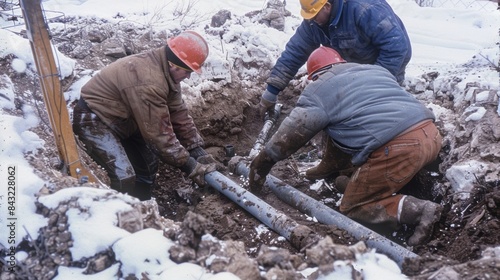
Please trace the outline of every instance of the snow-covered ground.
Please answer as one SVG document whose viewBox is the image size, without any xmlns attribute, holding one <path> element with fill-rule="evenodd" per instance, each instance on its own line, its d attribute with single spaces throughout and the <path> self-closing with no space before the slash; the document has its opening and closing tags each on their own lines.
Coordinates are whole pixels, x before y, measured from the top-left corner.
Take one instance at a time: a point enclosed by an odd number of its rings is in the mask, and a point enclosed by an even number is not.
<svg viewBox="0 0 500 280">
<path fill-rule="evenodd" d="M 496 10 L 496 3 L 492 2 L 482 8 L 420 7 L 412 0 L 388 0 L 390 4 L 406 25 L 413 46 L 413 56 L 408 66 L 406 78 L 408 82 L 416 84 L 424 73 L 436 71 L 441 74 L 434 83 L 443 83 L 452 76 L 462 77 L 450 93 L 457 94 L 454 100 L 463 100 L 463 93 L 467 83 L 476 82 L 484 88 L 499 90 L 499 73 L 491 67 L 499 65 L 498 33 L 500 29 L 500 11 Z M 97 202 L 92 198 L 104 195 L 111 191 L 98 189 L 70 188 L 41 198 L 40 202 L 50 208 L 75 196 L 80 207 L 87 210 L 82 212 L 74 211 L 68 214 L 71 234 L 74 240 L 71 250 L 73 258 L 88 257 L 105 248 L 112 246 L 122 267 L 115 265 L 95 275 L 82 275 L 83 269 L 60 266 L 56 279 L 116 279 L 117 269 L 140 276 L 143 271 L 160 279 L 238 279 L 234 275 L 227 273 L 212 274 L 193 264 L 176 264 L 168 259 L 167 251 L 172 242 L 162 236 L 162 231 L 151 229 L 131 233 L 117 227 L 116 213 L 132 207 L 126 202 L 132 198 L 117 194 L 104 202 Z M 6 110 L 15 108 L 12 82 L 6 74 L 0 73 L 0 181 L 3 186 L 0 191 L 0 245 L 7 249 L 21 242 L 28 234 L 35 240 L 39 229 L 47 224 L 47 219 L 35 212 L 35 195 L 44 184 L 49 185 L 36 175 L 24 155 L 42 148 L 45 142 L 29 129 L 38 126 L 40 120 L 33 107 L 27 106 L 22 107 L 24 117 L 9 115 Z M 42 3 L 45 10 L 64 12 L 64 16 L 97 17 L 112 21 L 128 21 L 143 24 L 157 30 L 192 29 L 204 34 L 204 26 L 210 22 L 211 16 L 221 9 L 227 9 L 240 16 L 247 12 L 263 9 L 266 5 L 266 1 L 258 0 L 171 1 L 155 0 L 144 1 L 100 0 L 47 0 Z M 225 76 L 224 67 L 234 54 L 254 53 L 256 57 L 243 57 L 244 60 L 259 59 L 272 66 L 300 21 L 298 0 L 287 0 L 286 6 L 296 18 L 288 18 L 283 32 L 254 23 L 236 25 L 225 36 L 234 36 L 249 43 L 244 46 L 232 44 L 227 40 L 223 48 L 216 37 L 206 36 L 211 49 L 208 62 L 213 68 L 197 78 L 202 82 L 216 76 Z M 22 74 L 28 68 L 35 69 L 29 41 L 13 33 L 23 26 L 0 29 L 0 59 L 13 54 L 12 69 Z M 357 267 L 366 279 L 406 279 L 390 259 L 372 252 L 359 256 Z M 457 189 L 467 185 L 466 169 L 477 169 L 479 164 L 470 163 L 464 166 L 456 167 L 454 181 Z M 61 75 L 70 76 L 75 66 L 75 61 L 57 52 Z M 85 80 L 76 81 L 67 95 L 67 99 L 76 99 Z M 351 279 L 349 275 L 338 272 L 330 279 Z M 189 11 L 184 19 L 174 15 L 175 11 Z M 18 251 L 15 255 L 18 261 L 26 257 L 26 252 Z M 7 27 L 13 23 L 0 18 L 0 26 Z M 439 106 L 434 106 L 435 115 L 446 114 L 446 110 L 440 111 Z M 148 258 L 158 259 L 156 263 L 144 262 Z M 242 68 L 250 76 L 259 74 Z M 9 255 L 6 259 L 8 265 L 14 260 Z M 243 52 L 240 48 L 247 48 L 250 52 Z M 50 28 L 60 28 L 56 24 Z"/>
</svg>

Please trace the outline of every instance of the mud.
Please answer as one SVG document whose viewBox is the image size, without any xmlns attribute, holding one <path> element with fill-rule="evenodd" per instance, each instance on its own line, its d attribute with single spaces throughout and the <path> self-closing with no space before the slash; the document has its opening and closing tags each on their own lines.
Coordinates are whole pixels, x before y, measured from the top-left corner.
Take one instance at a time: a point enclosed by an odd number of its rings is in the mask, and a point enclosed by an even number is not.
<svg viewBox="0 0 500 280">
<path fill-rule="evenodd" d="M 479 261 L 487 248 L 500 245 L 498 208 L 500 191 L 497 185 L 478 182 L 467 200 L 461 201 L 445 187 L 446 180 L 439 170 L 439 164 L 444 160 L 440 158 L 419 172 L 401 192 L 430 200 L 445 206 L 444 214 L 435 229 L 431 240 L 425 245 L 411 247 L 406 244 L 406 240 L 413 233 L 413 228 L 404 226 L 395 232 L 373 227 L 372 229 L 421 257 L 406 260 L 403 265 L 403 273 L 423 279 L 428 279 L 421 275 L 429 277 L 434 273 L 450 273 L 439 269 L 452 266 L 448 269 L 457 273 L 463 279 L 490 279 L 499 273 L 497 265 L 493 264 L 484 265 L 484 261 Z M 165 165 L 165 170 L 171 171 L 159 174 L 158 187 L 155 191 L 162 215 L 174 219 L 182 219 L 182 212 L 193 211 L 214 221 L 211 234 L 223 240 L 243 240 L 249 257 L 257 257 L 260 246 L 275 246 L 286 249 L 293 253 L 300 254 L 300 250 L 274 232 L 269 230 L 264 234 L 258 234 L 256 229 L 262 226 L 262 222 L 258 221 L 244 210 L 216 191 L 210 188 L 198 188 L 181 179 L 173 179 L 181 175 Z M 342 195 L 335 187 L 335 175 L 325 180 L 325 184 L 317 190 L 310 187 L 315 183 L 303 178 L 303 171 L 316 163 L 321 152 L 320 136 L 288 159 L 277 164 L 273 169 L 271 174 L 297 189 L 334 209 L 338 210 L 336 203 Z M 358 242 L 349 233 L 332 225 L 322 225 L 282 201 L 267 189 L 259 197 L 277 209 L 284 212 L 297 222 L 307 226 L 323 237 L 329 236 L 336 244 L 352 245 Z M 219 146 L 209 146 L 208 150 L 217 151 L 216 156 L 221 155 L 224 145 L 237 143 L 234 147 L 244 155 L 248 155 L 258 134 L 255 129 L 258 125 L 252 124 L 247 128 L 243 123 L 241 135 L 253 135 L 249 138 L 243 137 L 235 141 L 229 141 L 225 138 L 221 139 L 216 135 L 204 134 L 209 143 L 220 143 Z M 297 92 L 289 89 L 286 93 L 290 104 L 284 104 L 284 112 L 291 109 L 297 96 Z M 178 188 L 190 188 L 190 197 L 186 199 L 178 195 Z M 243 185 L 247 182 L 241 178 L 227 173 L 227 177 Z M 226 164 L 227 159 L 218 156 L 218 160 Z M 180 186 L 171 182 L 182 182 Z M 210 112 L 211 108 L 205 108 Z"/>
</svg>

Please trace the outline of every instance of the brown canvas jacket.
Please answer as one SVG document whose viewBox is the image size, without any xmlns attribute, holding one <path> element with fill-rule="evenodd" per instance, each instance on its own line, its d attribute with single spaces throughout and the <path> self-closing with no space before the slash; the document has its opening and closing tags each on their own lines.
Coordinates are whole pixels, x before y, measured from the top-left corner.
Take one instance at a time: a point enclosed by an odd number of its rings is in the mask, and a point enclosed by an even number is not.
<svg viewBox="0 0 500 280">
<path fill-rule="evenodd" d="M 118 60 L 103 69 L 91 79 L 82 87 L 81 96 L 87 103 L 92 111 L 121 138 L 126 138 L 139 130 L 143 137 L 165 163 L 178 167 L 184 165 L 190 156 L 188 150 L 204 144 L 182 98 L 180 85 L 174 83 L 169 74 L 165 46 L 151 51 L 126 57 Z"/>
</svg>

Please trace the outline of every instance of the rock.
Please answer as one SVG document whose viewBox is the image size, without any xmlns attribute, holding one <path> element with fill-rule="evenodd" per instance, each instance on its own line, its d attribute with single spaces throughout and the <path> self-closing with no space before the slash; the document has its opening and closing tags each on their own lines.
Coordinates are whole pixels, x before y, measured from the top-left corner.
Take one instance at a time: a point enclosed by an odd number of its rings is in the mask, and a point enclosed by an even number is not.
<svg viewBox="0 0 500 280">
<path fill-rule="evenodd" d="M 96 26 L 89 26 L 82 31 L 82 37 L 87 38 L 90 42 L 99 43 L 103 42 L 104 41 L 109 38 L 109 35 L 104 31 L 100 28 Z"/>
<path fill-rule="evenodd" d="M 188 246 L 184 246 L 176 245 L 171 247 L 170 247 L 169 251 L 170 257 L 170 259 L 176 263 L 180 263 L 192 261 L 196 260 L 196 251 L 192 248 Z"/>
<path fill-rule="evenodd" d="M 213 27 L 221 27 L 226 21 L 231 19 L 231 12 L 227 10 L 221 10 L 218 12 L 212 17 L 210 26 Z"/>
<path fill-rule="evenodd" d="M 197 254 L 198 259 L 202 261 L 202 265 L 207 266 L 208 268 L 216 273 L 225 271 L 233 273 L 242 279 L 252 279 L 261 280 L 257 261 L 248 257 L 246 253 L 244 244 L 243 242 L 230 240 L 226 241 L 219 241 L 214 238 L 205 238 L 200 244 Z"/>
<path fill-rule="evenodd" d="M 115 260 L 111 258 L 109 254 L 103 254 L 95 257 L 90 260 L 88 264 L 86 271 L 85 269 L 85 274 L 94 274 L 102 271 L 106 269 L 111 266 Z"/>
<path fill-rule="evenodd" d="M 270 247 L 263 245 L 262 244 L 257 258 L 257 262 L 262 266 L 267 267 L 274 267 L 287 268 L 289 269 L 293 267 L 290 262 L 290 252 L 286 249 Z"/>
<path fill-rule="evenodd" d="M 315 245 L 309 249 L 306 249 L 306 254 L 307 258 L 311 264 L 319 266 L 333 263 L 338 260 L 355 260 L 355 251 L 357 254 L 360 249 L 360 245 L 357 245 L 353 248 L 343 245 L 334 244 L 332 239 L 328 235 Z"/>
<path fill-rule="evenodd" d="M 134 207 L 134 208 L 130 210 L 125 212 L 121 212 L 117 213 L 118 223 L 118 227 L 122 228 L 131 233 L 133 233 L 143 229 L 144 227 L 143 223 L 142 214 L 140 210 Z"/>
<path fill-rule="evenodd" d="M 185 218 L 181 226 L 181 230 L 177 236 L 176 235 L 176 240 L 182 245 L 186 246 L 190 246 L 196 249 L 200 243 L 202 235 L 209 232 L 212 226 L 212 222 L 200 215 L 190 211 L 188 211 Z"/>
<path fill-rule="evenodd" d="M 118 39 L 114 38 L 115 39 L 109 39 L 105 40 L 102 44 L 103 51 L 106 56 L 109 56 L 113 58 L 121 58 L 126 56 L 127 54 L 123 43 Z"/>
<path fill-rule="evenodd" d="M 167 219 L 159 214 L 159 208 L 156 200 L 152 199 L 145 201 L 141 201 L 140 205 L 144 228 L 153 228 L 161 230 L 168 229 L 176 230 L 179 229 L 179 224 L 171 220 Z"/>
<path fill-rule="evenodd" d="M 292 270 L 284 270 L 276 267 L 272 267 L 263 277 L 263 279 L 270 280 L 280 279 L 295 280 L 300 280 L 305 278 L 299 273 Z"/>
<path fill-rule="evenodd" d="M 265 24 L 270 27 L 274 28 L 280 31 L 284 31 L 285 21 L 285 16 L 287 15 L 287 11 L 285 9 L 285 2 L 278 0 L 272 0 L 268 2 L 266 8 L 261 11 L 259 22 Z"/>
<path fill-rule="evenodd" d="M 79 59 L 83 59 L 90 55 L 92 52 L 92 48 L 93 46 L 91 42 L 89 41 L 82 41 L 82 43 L 75 46 L 70 53 L 73 58 Z"/>
</svg>

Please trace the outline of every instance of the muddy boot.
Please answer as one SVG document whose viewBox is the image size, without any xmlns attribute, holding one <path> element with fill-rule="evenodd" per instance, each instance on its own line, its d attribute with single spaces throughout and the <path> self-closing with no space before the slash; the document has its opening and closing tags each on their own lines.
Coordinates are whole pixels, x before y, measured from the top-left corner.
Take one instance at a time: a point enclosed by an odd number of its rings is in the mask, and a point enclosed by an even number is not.
<svg viewBox="0 0 500 280">
<path fill-rule="evenodd" d="M 347 176 L 343 175 L 339 176 L 335 179 L 335 187 L 339 192 L 343 194 L 344 193 L 347 186 L 350 180 L 351 179 Z"/>
<path fill-rule="evenodd" d="M 142 201 L 150 200 L 152 197 L 152 192 L 154 188 L 155 184 L 155 176 L 154 174 L 152 175 L 136 175 L 136 179 L 133 187 L 128 194 L 137 198 Z"/>
<path fill-rule="evenodd" d="M 110 187 L 115 190 L 122 193 L 127 193 L 130 195 L 135 185 L 135 176 L 134 176 L 123 179 L 111 178 L 110 179 Z"/>
<path fill-rule="evenodd" d="M 433 202 L 425 200 L 421 200 L 411 196 L 406 196 L 404 199 L 400 216 L 400 223 L 416 225 L 414 233 L 408 240 L 408 244 L 411 246 L 422 244 L 430 238 L 433 231 L 434 224 L 440 220 L 442 210 L 442 206 Z"/>
<path fill-rule="evenodd" d="M 305 171 L 305 176 L 307 179 L 312 180 L 323 179 L 331 176 L 336 173 L 340 172 L 342 168 L 343 169 L 351 168 L 350 156 L 341 151 L 336 147 L 334 145 L 332 139 L 328 137 L 326 143 L 325 148 L 321 162 L 316 166 Z"/>
<path fill-rule="evenodd" d="M 150 184 L 136 182 L 136 184 L 133 189 L 133 190 L 128 194 L 135 197 L 142 201 L 150 200 L 152 196 L 152 192 L 153 186 Z"/>
</svg>

